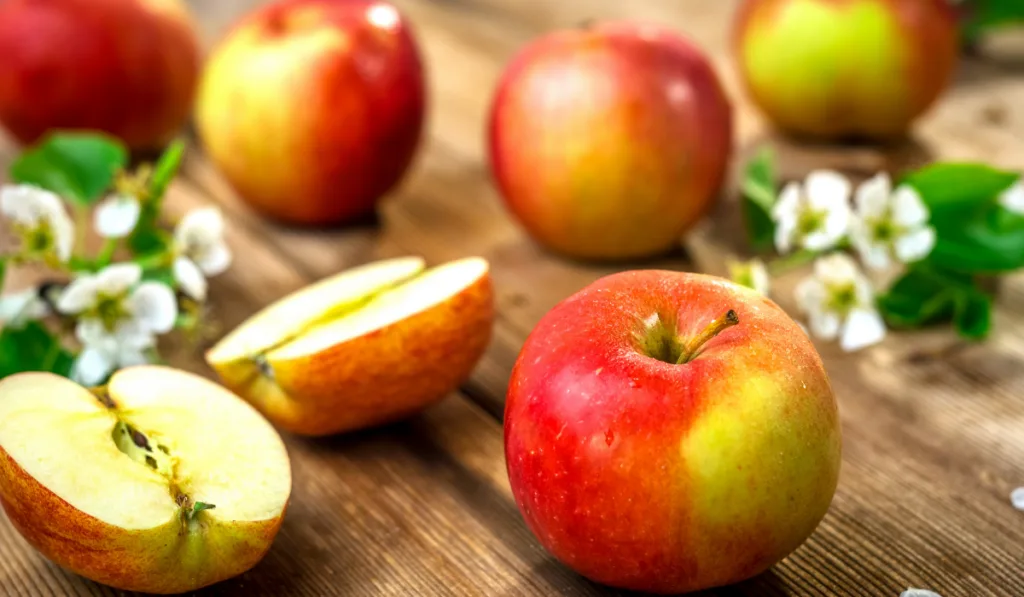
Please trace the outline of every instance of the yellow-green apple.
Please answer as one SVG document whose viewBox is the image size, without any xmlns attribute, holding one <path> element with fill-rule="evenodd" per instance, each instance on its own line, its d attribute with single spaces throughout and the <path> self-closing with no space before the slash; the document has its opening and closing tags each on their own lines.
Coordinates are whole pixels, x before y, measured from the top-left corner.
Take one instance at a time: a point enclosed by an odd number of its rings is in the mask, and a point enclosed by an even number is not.
<svg viewBox="0 0 1024 597">
<path fill-rule="evenodd" d="M 589 579 L 616 587 L 659 593 L 686 592 L 734 583 L 761 573 L 799 547 L 818 525 L 831 503 L 840 470 L 841 434 L 836 401 L 819 355 L 802 329 L 768 298 L 725 280 L 704 275 L 662 271 L 630 271 L 602 278 L 553 308 L 530 334 L 514 367 L 508 391 L 504 427 L 507 468 L 514 497 L 530 529 L 554 556 Z"/>
<path fill-rule="evenodd" d="M 22 373 L 0 380 L 0 501 L 11 522 L 30 544 L 55 563 L 89 579 L 125 590 L 164 594 L 191 591 L 246 572 L 260 561 L 270 547 L 282 521 L 291 490 L 289 455 L 276 431 L 255 409 L 223 388 L 201 377 L 165 367 L 141 366 L 117 371 L 105 387 L 86 389 L 65 378 L 47 373 Z"/>
<path fill-rule="evenodd" d="M 227 386 L 251 402 L 279 427 L 301 435 L 321 436 L 383 424 L 408 416 L 443 398 L 467 378 L 489 343 L 493 319 L 493 295 L 488 263 L 480 258 L 461 259 L 424 271 L 424 261 L 410 257 L 379 261 L 343 272 L 284 298 L 249 319 L 210 350 L 205 357 Z"/>
<path fill-rule="evenodd" d="M 292 224 L 329 225 L 357 220 L 373 212 L 381 197 L 396 185 L 411 162 L 420 139 L 425 105 L 425 90 L 419 50 L 408 23 L 392 5 L 380 0 L 278 0 L 242 20 L 213 51 L 201 81 L 196 113 L 198 131 L 210 157 L 242 197 L 263 214 Z"/>
<path fill-rule="evenodd" d="M 586 260 L 615 260 L 644 257 L 667 251 L 710 208 L 721 187 L 732 147 L 732 108 L 710 63 L 696 46 L 671 31 L 649 25 L 613 22 L 552 33 L 533 42 L 515 56 L 503 74 L 491 107 L 489 130 L 489 155 L 491 170 L 508 209 L 534 239 L 554 252 Z"/>
<path fill-rule="evenodd" d="M 191 18 L 181 0 L 8 0 L 0 5 L 0 121 L 20 142 L 31 144 L 53 129 L 85 129 L 106 131 L 137 150 L 155 150 L 175 136 L 190 114 L 200 67 L 199 47 Z"/>
<path fill-rule="evenodd" d="M 890 141 L 906 136 L 913 122 L 937 100 L 952 78 L 957 63 L 958 45 L 958 26 L 952 3 L 947 0 L 747 0 L 736 17 L 735 38 L 737 61 L 750 96 L 776 126 L 792 135 L 825 140 L 863 139 L 877 141 Z"/>
</svg>

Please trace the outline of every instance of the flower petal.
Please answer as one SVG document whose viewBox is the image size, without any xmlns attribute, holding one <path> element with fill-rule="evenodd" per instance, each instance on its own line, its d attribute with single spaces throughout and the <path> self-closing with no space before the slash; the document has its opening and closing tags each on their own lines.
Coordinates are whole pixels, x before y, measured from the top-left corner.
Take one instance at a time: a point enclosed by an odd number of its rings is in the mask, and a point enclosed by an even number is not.
<svg viewBox="0 0 1024 597">
<path fill-rule="evenodd" d="M 904 263 L 909 263 L 917 261 L 926 257 L 930 254 L 936 243 L 936 232 L 931 226 L 926 226 L 909 232 L 897 238 L 894 244 L 894 248 L 897 259 Z"/>
<path fill-rule="evenodd" d="M 98 282 L 96 276 L 90 275 L 82 275 L 71 282 L 61 293 L 56 303 L 57 310 L 64 314 L 77 314 L 94 306 L 97 300 Z"/>
<path fill-rule="evenodd" d="M 128 307 L 136 320 L 145 330 L 160 334 L 169 332 L 173 327 L 178 313 L 177 304 L 172 290 L 166 285 L 156 282 L 147 282 L 140 285 L 132 294 L 128 300 Z"/>
<path fill-rule="evenodd" d="M 115 195 L 101 202 L 94 213 L 94 225 L 98 233 L 105 238 L 122 238 L 130 234 L 137 224 L 140 216 L 141 208 L 139 201 L 134 197 L 127 195 Z"/>
<path fill-rule="evenodd" d="M 1024 178 L 1022 178 L 1000 194 L 997 200 L 1000 206 L 1009 211 L 1019 214 L 1024 215 Z"/>
<path fill-rule="evenodd" d="M 820 311 L 816 312 L 812 312 L 809 317 L 810 329 L 813 336 L 825 340 L 833 340 L 838 336 L 841 325 L 841 319 L 836 313 L 829 311 Z"/>
<path fill-rule="evenodd" d="M 85 386 L 94 386 L 104 381 L 116 365 L 111 354 L 97 348 L 87 346 L 80 354 L 73 365 L 71 375 L 73 380 Z"/>
<path fill-rule="evenodd" d="M 7 217 L 21 224 L 32 227 L 36 226 L 44 219 L 49 219 L 50 215 L 60 212 L 66 214 L 63 207 L 63 203 L 57 195 L 47 190 L 31 185 L 24 184 L 20 185 L 6 185 L 0 189 L 0 211 Z"/>
<path fill-rule="evenodd" d="M 0 323 L 12 326 L 18 326 L 27 321 L 42 318 L 48 316 L 48 309 L 46 305 L 39 297 L 39 293 L 35 288 L 0 297 Z"/>
<path fill-rule="evenodd" d="M 894 222 L 908 228 L 920 226 L 926 223 L 929 218 L 929 212 L 920 195 L 915 189 L 907 185 L 901 185 L 894 193 L 892 201 L 892 218 Z"/>
<path fill-rule="evenodd" d="M 799 183 L 791 182 L 784 187 L 772 209 L 772 219 L 778 222 L 785 219 L 791 219 L 795 221 L 800 207 L 801 193 L 801 189 Z"/>
<path fill-rule="evenodd" d="M 770 291 L 770 277 L 764 262 L 759 259 L 754 259 L 749 262 L 750 279 L 752 288 L 761 294 L 768 295 Z"/>
<path fill-rule="evenodd" d="M 889 204 L 891 191 L 891 182 L 887 173 L 882 172 L 859 185 L 855 193 L 855 201 L 858 214 L 863 218 L 879 217 L 884 215 Z"/>
<path fill-rule="evenodd" d="M 75 335 L 79 342 L 86 346 L 91 346 L 100 347 L 108 351 L 116 345 L 116 341 L 113 337 L 106 329 L 101 321 L 95 318 L 83 318 L 78 321 L 75 330 Z"/>
<path fill-rule="evenodd" d="M 866 243 L 860 244 L 854 243 L 864 264 L 870 269 L 878 271 L 888 269 L 892 263 L 889 248 L 883 244 L 877 243 Z"/>
<path fill-rule="evenodd" d="M 75 238 L 75 227 L 73 222 L 66 212 L 62 209 L 59 214 L 55 213 L 51 219 L 50 223 L 54 237 L 54 243 L 53 250 L 59 262 L 65 263 L 70 259 Z"/>
<path fill-rule="evenodd" d="M 230 265 L 232 261 L 232 255 L 229 248 L 224 243 L 219 243 L 210 247 L 206 250 L 195 256 L 196 263 L 201 271 L 208 276 L 215 276 L 225 271 Z"/>
<path fill-rule="evenodd" d="M 118 324 L 112 337 L 115 343 L 115 352 L 125 348 L 131 348 L 140 350 L 154 346 L 156 342 L 153 332 L 143 323 L 137 320 L 121 320 Z"/>
<path fill-rule="evenodd" d="M 207 294 L 208 285 L 205 277 L 192 260 L 186 257 L 178 257 L 175 261 L 173 267 L 174 277 L 180 289 L 188 296 L 200 302 L 205 301 Z"/>
<path fill-rule="evenodd" d="M 805 191 L 808 203 L 816 209 L 832 209 L 842 206 L 848 206 L 851 190 L 851 183 L 841 174 L 831 170 L 821 170 L 810 173 L 805 182 Z"/>
<path fill-rule="evenodd" d="M 98 292 L 114 296 L 121 294 L 138 284 L 142 276 L 142 267 L 135 263 L 129 262 L 127 263 L 118 263 L 109 266 L 100 271 L 97 275 L 97 280 Z"/>
<path fill-rule="evenodd" d="M 850 256 L 842 252 L 834 252 L 819 258 L 815 261 L 814 268 L 814 275 L 824 282 L 836 284 L 847 282 L 854 280 L 861 276 L 860 272 L 856 263 Z"/>
<path fill-rule="evenodd" d="M 813 313 L 821 310 L 823 301 L 825 296 L 825 290 L 819 279 L 813 276 L 809 276 L 798 283 L 794 290 L 794 295 L 799 309 L 805 313 Z"/>
<path fill-rule="evenodd" d="M 207 207 L 193 210 L 186 214 L 175 228 L 175 240 L 183 249 L 187 251 L 196 246 L 207 246 L 221 242 L 223 236 L 224 224 L 223 216 L 217 207 Z"/>
<path fill-rule="evenodd" d="M 886 329 L 884 322 L 878 312 L 873 309 L 860 308 L 852 310 L 844 323 L 839 346 L 846 352 L 856 351 L 879 342 L 885 337 Z"/>
<path fill-rule="evenodd" d="M 1011 502 L 1014 508 L 1021 511 L 1024 511 L 1024 487 L 1019 487 L 1011 493 Z"/>
<path fill-rule="evenodd" d="M 128 367 L 147 364 L 149 363 L 149 359 L 144 351 L 130 346 L 122 346 L 117 354 L 119 367 Z"/>
</svg>

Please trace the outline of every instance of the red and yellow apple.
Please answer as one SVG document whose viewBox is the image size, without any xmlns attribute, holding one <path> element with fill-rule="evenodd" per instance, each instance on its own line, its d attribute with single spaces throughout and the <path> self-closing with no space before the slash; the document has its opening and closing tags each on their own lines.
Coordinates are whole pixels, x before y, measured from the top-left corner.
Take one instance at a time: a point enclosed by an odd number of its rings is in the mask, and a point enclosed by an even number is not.
<svg viewBox="0 0 1024 597">
<path fill-rule="evenodd" d="M 131 148 L 145 150 L 158 149 L 176 135 L 190 114 L 200 67 L 199 47 L 191 18 L 181 0 L 8 0 L 0 3 L 0 122 L 21 142 L 30 145 L 55 128 L 101 130 L 120 138 Z"/>
<path fill-rule="evenodd" d="M 493 319 L 493 294 L 487 261 L 477 258 L 460 259 L 425 271 L 423 259 L 409 257 L 379 261 L 348 270 L 281 299 L 243 323 L 208 352 L 206 358 L 227 386 L 248 400 L 279 427 L 301 435 L 320 436 L 384 424 L 410 415 L 445 397 L 468 377 L 490 341 Z"/>
<path fill-rule="evenodd" d="M 535 240 L 556 253 L 588 260 L 614 260 L 645 257 L 669 250 L 711 206 L 722 185 L 732 147 L 732 108 L 710 63 L 697 47 L 670 31 L 652 26 L 617 22 L 555 32 L 533 42 L 515 56 L 501 78 L 490 112 L 489 155 L 491 170 L 508 209 Z"/>
<path fill-rule="evenodd" d="M 382 196 L 395 186 L 408 168 L 419 142 L 424 115 L 425 89 L 419 52 L 408 23 L 392 5 L 380 0 L 278 0 L 242 20 L 213 51 L 201 81 L 196 110 L 197 127 L 207 153 L 244 200 L 265 215 L 291 224 L 330 225 L 354 221 L 372 213 Z"/>
<path fill-rule="evenodd" d="M 63 377 L 47 373 L 22 373 L 0 380 L 0 502 L 14 527 L 42 554 L 59 565 L 92 580 L 123 590 L 165 594 L 192 591 L 248 571 L 265 556 L 281 524 L 292 487 L 288 454 L 276 431 L 256 410 L 220 386 L 191 374 L 163 367 L 145 366 L 120 370 L 104 388 L 86 389 Z"/>
<path fill-rule="evenodd" d="M 947 0 L 747 0 L 736 17 L 735 36 L 737 60 L 750 97 L 778 128 L 796 136 L 829 140 L 860 139 L 887 141 L 906 136 L 914 121 L 931 107 L 951 81 L 958 62 L 958 26 L 952 3 Z"/>
<path fill-rule="evenodd" d="M 514 497 L 530 529 L 556 558 L 591 580 L 621 588 L 659 593 L 688 592 L 737 582 L 755 576 L 787 556 L 809 537 L 828 510 L 839 478 L 841 433 L 836 401 L 821 360 L 808 336 L 778 306 L 758 293 L 714 276 L 664 271 L 632 271 L 604 277 L 554 307 L 530 334 L 515 365 L 508 390 L 504 426 L 507 468 Z"/>
</svg>

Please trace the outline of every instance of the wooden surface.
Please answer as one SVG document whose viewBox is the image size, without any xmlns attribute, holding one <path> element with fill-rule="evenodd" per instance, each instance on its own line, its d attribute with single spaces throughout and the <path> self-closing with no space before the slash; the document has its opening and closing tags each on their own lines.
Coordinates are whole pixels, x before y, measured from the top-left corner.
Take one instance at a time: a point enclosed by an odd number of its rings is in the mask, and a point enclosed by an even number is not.
<svg viewBox="0 0 1024 597">
<path fill-rule="evenodd" d="M 736 2 L 720 0 L 443 0 L 398 0 L 415 24 L 429 67 L 431 98 L 429 131 L 412 174 L 382 208 L 380 226 L 325 232 L 305 232 L 274 227 L 244 208 L 197 149 L 190 153 L 183 178 L 171 189 L 171 217 L 208 202 L 221 205 L 230 220 L 229 236 L 237 263 L 211 286 L 216 320 L 226 331 L 267 302 L 342 268 L 384 256 L 419 253 L 433 263 L 476 253 L 492 261 L 500 313 L 489 352 L 465 386 L 425 414 L 386 428 L 323 441 L 286 437 L 294 468 L 293 504 L 268 558 L 249 573 L 202 592 L 206 595 L 618 595 L 580 578 L 547 556 L 525 527 L 511 498 L 503 461 L 500 417 L 507 379 L 520 345 L 538 319 L 562 298 L 614 269 L 649 267 L 722 273 L 726 256 L 741 251 L 733 192 L 676 256 L 614 268 L 577 265 L 545 255 L 508 219 L 489 181 L 483 157 L 483 123 L 491 91 L 504 63 L 520 45 L 543 32 L 591 18 L 631 18 L 665 23 L 685 32 L 711 53 L 736 102 L 741 153 L 774 140 L 738 90 L 728 52 L 728 21 Z M 895 595 L 909 586 L 928 587 L 947 597 L 1024 596 L 1024 514 L 1010 507 L 1009 492 L 1024 481 L 1024 279 L 1016 275 L 1005 282 L 992 338 L 983 345 L 961 345 L 945 330 L 894 335 L 882 345 L 852 356 L 821 346 L 840 404 L 845 440 L 842 476 L 832 509 L 810 541 L 772 571 L 743 584 L 706 593 L 718 596 L 828 595 L 873 597 Z M 988 49 L 988 57 L 965 63 L 955 89 L 921 125 L 913 145 L 888 153 L 799 148 L 780 142 L 786 172 L 796 175 L 823 163 L 861 174 L 925 158 L 980 159 L 1016 169 L 1024 165 L 1024 40 L 1007 35 Z M 0 595 L 109 595 L 118 594 L 49 565 L 0 518 Z M 256 0 L 192 1 L 209 43 Z M 196 347 L 178 346 L 170 354 L 173 364 L 211 376 Z M 795 276 L 782 280 L 782 306 L 793 309 L 785 295 Z"/>
</svg>

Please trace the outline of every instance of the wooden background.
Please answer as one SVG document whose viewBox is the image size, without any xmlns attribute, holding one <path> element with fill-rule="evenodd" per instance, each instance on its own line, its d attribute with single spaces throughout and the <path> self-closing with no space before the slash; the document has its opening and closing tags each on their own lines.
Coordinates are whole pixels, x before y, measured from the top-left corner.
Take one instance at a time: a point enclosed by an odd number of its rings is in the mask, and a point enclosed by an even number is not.
<svg viewBox="0 0 1024 597">
<path fill-rule="evenodd" d="M 402 424 L 327 440 L 286 439 L 294 466 L 294 499 L 280 535 L 266 559 L 250 573 L 202 592 L 206 595 L 618 595 L 580 578 L 545 554 L 524 525 L 511 498 L 502 456 L 501 413 L 506 385 L 515 356 L 532 326 L 553 304 L 614 268 L 577 265 L 547 255 L 532 244 L 506 215 L 489 180 L 483 154 L 483 124 L 491 93 L 503 65 L 522 44 L 544 32 L 592 18 L 630 18 L 665 23 L 686 33 L 709 51 L 736 101 L 741 156 L 768 141 L 780 149 L 786 172 L 797 177 L 813 166 L 832 165 L 859 176 L 928 159 L 979 159 L 1019 170 L 1024 164 L 1024 36 L 1005 34 L 964 64 L 955 87 L 921 125 L 912 144 L 893 150 L 801 148 L 774 138 L 741 95 L 728 53 L 729 23 L 735 0 L 397 0 L 418 32 L 430 74 L 430 127 L 413 172 L 382 207 L 380 226 L 325 232 L 294 231 L 272 226 L 244 207 L 195 148 L 169 198 L 170 218 L 207 203 L 218 203 L 227 215 L 237 263 L 212 286 L 215 318 L 225 331 L 270 301 L 323 276 L 379 257 L 419 253 L 433 263 L 475 254 L 492 261 L 499 312 L 492 346 L 470 380 L 441 404 Z M 1024 481 L 1024 279 L 1016 275 L 1005 282 L 991 339 L 981 345 L 961 345 L 946 329 L 894 335 L 882 345 L 851 356 L 821 345 L 840 403 L 845 439 L 842 478 L 832 509 L 812 539 L 774 570 L 743 584 L 706 593 L 717 596 L 833 595 L 874 597 L 896 595 L 909 586 L 931 588 L 946 597 L 1024 596 L 1024 514 L 1010 507 L 1009 492 Z M 0 595 L 118 595 L 55 567 L 34 552 L 0 516 Z M 722 274 L 725 257 L 741 250 L 735 193 L 729 191 L 714 214 L 673 257 L 615 268 L 654 267 Z M 210 43 L 234 20 L 259 2 L 254 0 L 189 0 Z M 173 364 L 211 376 L 197 348 L 181 344 L 170 351 Z M 779 302 L 790 310 L 794 274 L 780 282 Z M 9 161 L 14 145 L 0 140 L 0 159 Z"/>
</svg>

